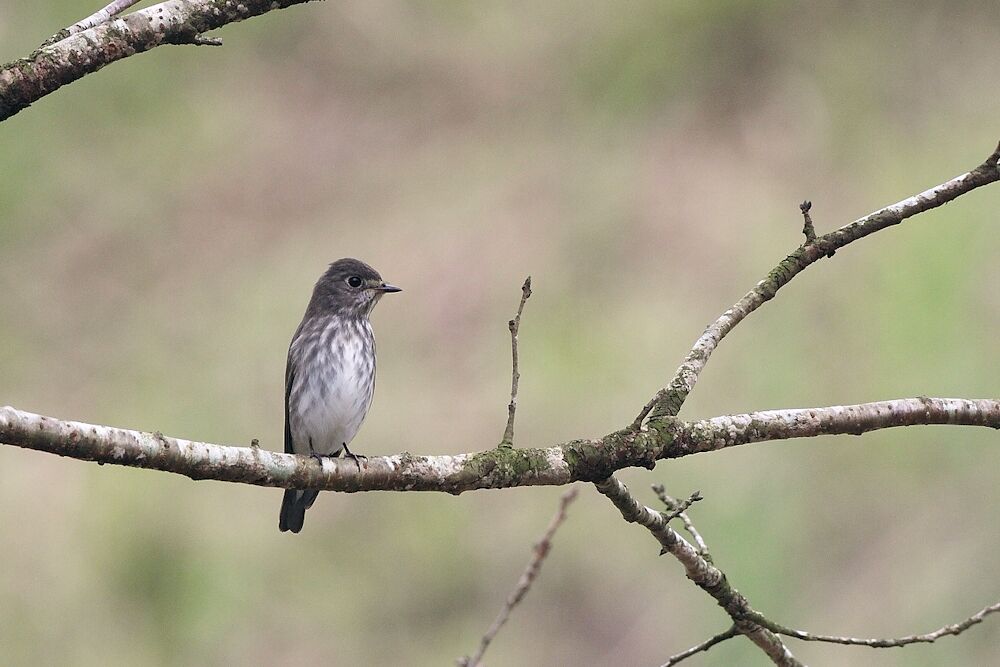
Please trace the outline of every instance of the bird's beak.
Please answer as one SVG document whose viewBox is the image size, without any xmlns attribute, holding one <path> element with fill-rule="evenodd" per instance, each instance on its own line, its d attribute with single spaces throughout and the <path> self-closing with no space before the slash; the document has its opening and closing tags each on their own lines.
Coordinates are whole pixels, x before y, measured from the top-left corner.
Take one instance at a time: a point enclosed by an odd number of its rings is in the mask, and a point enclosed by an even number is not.
<svg viewBox="0 0 1000 667">
<path fill-rule="evenodd" d="M 378 291 L 385 293 L 393 293 L 402 291 L 402 289 L 396 286 L 387 283 L 383 283 L 381 286 L 374 288 Z"/>
</svg>

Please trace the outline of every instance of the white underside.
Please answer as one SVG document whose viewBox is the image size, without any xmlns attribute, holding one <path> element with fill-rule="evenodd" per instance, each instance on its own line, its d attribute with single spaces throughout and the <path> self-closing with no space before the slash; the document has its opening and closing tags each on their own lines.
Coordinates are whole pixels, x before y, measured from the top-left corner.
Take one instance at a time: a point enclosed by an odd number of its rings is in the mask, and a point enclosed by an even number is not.
<svg viewBox="0 0 1000 667">
<path fill-rule="evenodd" d="M 371 404 L 374 384 L 372 377 L 373 371 L 364 360 L 363 346 L 359 340 L 346 346 L 336 365 L 332 362 L 334 356 L 327 350 L 321 352 L 310 375 L 297 367 L 292 391 L 300 396 L 296 409 L 289 412 L 289 423 L 295 453 L 304 455 L 315 454 L 330 456 L 340 452 L 345 443 L 349 444 L 357 433 Z"/>
</svg>

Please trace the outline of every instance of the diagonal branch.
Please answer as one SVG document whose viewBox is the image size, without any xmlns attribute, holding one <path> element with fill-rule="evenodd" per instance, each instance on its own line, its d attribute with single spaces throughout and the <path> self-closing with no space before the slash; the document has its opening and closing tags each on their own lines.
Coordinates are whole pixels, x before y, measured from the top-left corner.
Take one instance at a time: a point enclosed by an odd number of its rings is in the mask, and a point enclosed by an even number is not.
<svg viewBox="0 0 1000 667">
<path fill-rule="evenodd" d="M 0 121 L 7 119 L 49 93 L 111 63 L 164 44 L 214 44 L 218 41 L 202 37 L 202 33 L 267 12 L 310 1 L 301 0 L 169 0 L 117 18 L 111 18 L 79 32 L 73 32 L 75 26 L 61 31 L 28 57 L 7 63 L 0 68 Z M 120 3 L 112 3 L 107 10 Z M 90 21 L 95 15 L 81 23 Z"/>
<path fill-rule="evenodd" d="M 637 430 L 647 416 L 658 417 L 677 415 L 688 395 L 693 389 L 709 358 L 721 341 L 735 326 L 770 299 L 799 273 L 817 261 L 854 241 L 902 222 L 910 217 L 942 205 L 977 188 L 999 180 L 1000 148 L 999 144 L 997 149 L 981 164 L 974 169 L 926 191 L 879 210 L 834 231 L 806 242 L 778 264 L 766 277 L 707 328 L 695 343 L 668 385 L 662 389 L 646 404 L 632 424 Z"/>
<path fill-rule="evenodd" d="M 673 379 L 644 406 L 630 426 L 637 433 L 680 425 L 675 418 L 697 381 L 708 360 L 723 338 L 737 325 L 758 308 L 776 295 L 777 291 L 803 270 L 823 257 L 832 257 L 836 250 L 866 236 L 901 222 L 909 217 L 942 205 L 976 188 L 1000 179 L 1000 148 L 1000 144 L 979 167 L 931 189 L 880 210 L 830 233 L 817 238 L 809 211 L 812 203 L 805 201 L 800 207 L 804 219 L 803 232 L 807 241 L 779 264 L 749 292 L 706 329 L 677 370 Z M 750 638 L 777 664 L 798 664 L 777 635 L 782 630 L 751 609 L 745 599 L 726 582 L 724 575 L 670 527 L 665 516 L 639 504 L 614 476 L 594 483 L 599 491 L 611 499 L 627 521 L 641 523 L 663 544 L 663 552 L 671 553 L 685 564 L 689 577 L 714 597 L 733 619 L 736 630 Z M 688 433 L 691 442 L 704 440 L 698 432 L 701 427 L 722 436 L 721 440 L 708 436 L 711 446 L 729 446 L 761 439 L 771 440 L 790 428 L 796 432 L 829 426 L 828 418 L 838 411 L 823 416 L 808 411 L 782 411 L 783 418 L 769 412 L 764 420 L 722 417 L 703 422 Z M 833 418 L 843 424 L 853 423 L 853 429 L 840 432 L 860 434 L 875 421 L 907 420 L 920 411 L 920 402 L 927 408 L 934 399 L 921 398 L 885 413 L 875 404 L 846 408 Z M 724 633 L 680 656 L 684 657 L 727 638 Z M 989 607 L 966 621 L 970 625 L 977 623 L 989 612 Z M 693 453 L 682 446 L 670 456 Z M 843 419 L 846 413 L 853 413 L 856 419 Z M 649 429 L 641 428 L 648 416 Z M 687 438 L 681 437 L 672 442 L 679 443 Z M 800 631 L 789 631 L 794 637 Z"/>
<path fill-rule="evenodd" d="M 890 427 L 933 424 L 967 425 L 1000 428 L 1000 399 L 921 398 L 843 406 L 768 411 L 687 422 L 674 418 L 656 420 L 639 432 L 627 428 L 596 439 L 575 440 L 542 449 L 497 447 L 483 452 L 444 456 L 418 456 L 405 452 L 391 456 L 370 457 L 360 467 L 348 459 L 313 459 L 261 449 L 191 441 L 152 433 L 60 420 L 7 407 L 0 408 L 0 443 L 84 460 L 172 472 L 196 479 L 208 479 L 284 488 L 300 488 L 352 492 L 377 490 L 462 492 L 475 489 L 539 485 L 563 485 L 575 481 L 599 481 L 622 468 L 638 466 L 652 468 L 656 461 L 756 442 L 832 434 L 857 434 Z"/>
<path fill-rule="evenodd" d="M 719 643 L 740 635 L 740 633 L 734 624 L 727 630 L 714 636 L 707 640 L 682 652 L 676 654 L 670 657 L 661 667 L 671 667 L 688 658 L 700 652 L 706 652 Z"/>
<path fill-rule="evenodd" d="M 524 598 L 540 571 L 541 567 L 549 553 L 554 535 L 567 516 L 567 508 L 577 497 L 578 489 L 574 488 L 562 494 L 558 508 L 541 539 L 535 544 L 533 556 L 514 589 L 509 596 L 499 614 L 482 638 L 476 653 L 471 657 L 460 658 L 457 662 L 462 667 L 475 667 L 480 664 L 487 648 L 508 619 L 511 612 Z"/>
<path fill-rule="evenodd" d="M 727 581 L 726 575 L 670 526 L 662 514 L 638 502 L 621 482 L 614 477 L 595 483 L 598 490 L 612 501 L 626 521 L 637 523 L 648 529 L 661 545 L 663 553 L 670 553 L 685 567 L 687 577 L 715 599 L 732 620 L 737 631 L 744 635 L 765 652 L 774 664 L 791 667 L 802 665 L 787 648 L 776 633 L 760 624 L 750 614 L 754 611 L 745 597 Z"/>
<path fill-rule="evenodd" d="M 917 643 L 932 643 L 945 636 L 958 635 L 981 622 L 989 615 L 1000 611 L 1000 602 L 988 606 L 960 622 L 947 625 L 928 633 L 889 639 L 821 635 L 786 627 L 771 620 L 752 608 L 746 598 L 731 585 L 724 574 L 703 551 L 697 549 L 669 526 L 670 517 L 640 504 L 615 476 L 595 484 L 597 489 L 614 503 L 626 521 L 637 523 L 648 529 L 661 545 L 661 554 L 671 554 L 685 567 L 688 578 L 712 596 L 732 619 L 734 624 L 731 629 L 670 658 L 665 665 L 672 665 L 696 653 L 709 650 L 712 646 L 737 634 L 745 634 L 777 664 L 799 664 L 777 636 L 783 635 L 801 640 L 883 648 L 900 647 Z M 658 497 L 665 495 L 656 489 Z"/>
</svg>

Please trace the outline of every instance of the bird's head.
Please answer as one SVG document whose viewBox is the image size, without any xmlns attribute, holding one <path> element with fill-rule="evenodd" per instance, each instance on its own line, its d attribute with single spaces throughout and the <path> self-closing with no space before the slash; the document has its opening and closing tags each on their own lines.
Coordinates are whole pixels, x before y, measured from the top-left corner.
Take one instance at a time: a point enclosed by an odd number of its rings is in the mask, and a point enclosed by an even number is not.
<svg viewBox="0 0 1000 667">
<path fill-rule="evenodd" d="M 340 314 L 358 317 L 367 317 L 375 305 L 384 294 L 401 291 L 402 289 L 386 283 L 375 269 L 360 260 L 349 258 L 334 261 L 316 284 L 309 309 L 317 314 L 322 313 Z"/>
</svg>

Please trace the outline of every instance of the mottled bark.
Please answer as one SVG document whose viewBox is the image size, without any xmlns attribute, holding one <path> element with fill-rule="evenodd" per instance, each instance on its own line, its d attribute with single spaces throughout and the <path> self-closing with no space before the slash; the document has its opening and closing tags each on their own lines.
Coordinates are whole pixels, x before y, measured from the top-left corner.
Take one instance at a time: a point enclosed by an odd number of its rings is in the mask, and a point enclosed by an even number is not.
<svg viewBox="0 0 1000 667">
<path fill-rule="evenodd" d="M 205 32 L 270 11 L 310 1 L 305 0 L 169 0 L 72 34 L 70 29 L 63 30 L 29 56 L 8 63 L 0 67 L 0 121 L 7 119 L 49 93 L 111 63 L 164 44 L 195 44 L 218 43 L 201 36 Z"/>
<path fill-rule="evenodd" d="M 1000 400 L 986 399 L 913 398 L 857 405 L 759 412 L 686 422 L 673 418 L 655 419 L 639 430 L 624 429 L 596 439 L 576 440 L 546 448 L 516 448 L 504 446 L 481 452 L 446 456 L 423 456 L 404 453 L 388 456 L 372 456 L 359 464 L 349 459 L 316 460 L 262 449 L 191 441 L 163 435 L 54 419 L 8 407 L 0 408 L 0 443 L 81 459 L 178 473 L 194 479 L 209 479 L 285 488 L 303 488 L 351 492 L 377 490 L 462 492 L 474 489 L 566 484 L 576 481 L 600 481 L 619 469 L 636 466 L 651 467 L 658 461 L 755 442 L 842 433 L 858 434 L 883 428 L 927 424 L 953 424 L 1000 428 Z"/>
</svg>

